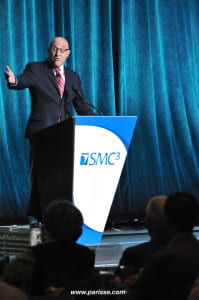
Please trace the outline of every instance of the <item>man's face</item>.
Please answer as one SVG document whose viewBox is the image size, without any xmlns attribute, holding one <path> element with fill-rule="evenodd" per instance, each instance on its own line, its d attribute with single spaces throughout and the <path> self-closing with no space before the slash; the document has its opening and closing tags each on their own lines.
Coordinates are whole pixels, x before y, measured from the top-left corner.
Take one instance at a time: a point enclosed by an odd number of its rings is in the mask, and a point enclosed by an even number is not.
<svg viewBox="0 0 199 300">
<path fill-rule="evenodd" d="M 50 49 L 49 50 L 49 56 L 52 63 L 55 67 L 59 67 L 64 64 L 64 63 L 70 54 L 69 46 L 67 41 L 63 38 L 56 38 L 53 42 Z"/>
</svg>

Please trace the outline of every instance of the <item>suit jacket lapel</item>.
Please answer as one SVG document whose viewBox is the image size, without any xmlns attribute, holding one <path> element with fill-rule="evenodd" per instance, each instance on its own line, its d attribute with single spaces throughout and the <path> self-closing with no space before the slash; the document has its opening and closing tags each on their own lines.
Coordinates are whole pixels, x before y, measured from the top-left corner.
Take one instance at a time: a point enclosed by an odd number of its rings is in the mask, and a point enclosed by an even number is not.
<svg viewBox="0 0 199 300">
<path fill-rule="evenodd" d="M 53 68 L 47 60 L 46 63 L 44 66 L 44 71 L 50 79 L 55 87 L 57 88 L 57 84 L 55 76 L 53 70 Z"/>
<path fill-rule="evenodd" d="M 64 69 L 65 77 L 65 90 L 67 93 L 67 88 L 68 88 L 71 82 L 71 79 L 68 71 L 67 70 L 66 66 Z"/>
<path fill-rule="evenodd" d="M 52 97 L 56 102 L 60 102 L 60 97 L 57 97 L 58 94 L 59 96 L 59 90 L 57 84 L 56 78 L 54 72 L 53 73 L 53 68 L 50 64 L 48 60 L 47 60 L 45 64 L 44 65 L 44 71 L 49 78 L 52 83 L 54 87 L 51 91 L 49 90 L 50 94 L 51 92 Z M 52 95 L 55 94 L 55 96 Z"/>
</svg>

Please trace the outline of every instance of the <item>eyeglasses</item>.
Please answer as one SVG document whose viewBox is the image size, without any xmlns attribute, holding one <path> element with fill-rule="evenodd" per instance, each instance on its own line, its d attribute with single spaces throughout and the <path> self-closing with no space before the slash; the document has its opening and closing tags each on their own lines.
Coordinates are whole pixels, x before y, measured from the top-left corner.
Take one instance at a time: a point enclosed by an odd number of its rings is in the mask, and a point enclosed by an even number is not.
<svg viewBox="0 0 199 300">
<path fill-rule="evenodd" d="M 60 51 L 61 54 L 65 54 L 63 53 L 70 50 L 71 49 L 62 49 L 54 47 L 55 48 L 51 48 L 50 51 L 50 52 L 55 53 L 59 51 Z"/>
</svg>

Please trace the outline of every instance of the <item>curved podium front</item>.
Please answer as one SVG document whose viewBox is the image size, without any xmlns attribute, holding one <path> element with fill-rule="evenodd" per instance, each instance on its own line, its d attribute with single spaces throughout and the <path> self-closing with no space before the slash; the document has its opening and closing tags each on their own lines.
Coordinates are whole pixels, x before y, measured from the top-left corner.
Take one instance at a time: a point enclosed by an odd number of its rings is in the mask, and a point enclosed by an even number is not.
<svg viewBox="0 0 199 300">
<path fill-rule="evenodd" d="M 121 116 L 116 117 L 108 116 L 79 116 L 62 122 L 41 131 L 34 136 L 34 143 L 36 151 L 35 157 L 37 164 L 37 173 L 40 198 L 44 209 L 48 203 L 60 198 L 66 198 L 74 203 L 82 212 L 84 219 L 83 233 L 78 242 L 87 245 L 95 245 L 99 244 L 103 233 L 120 177 L 126 158 L 129 146 L 131 142 L 137 119 L 136 116 Z"/>
</svg>

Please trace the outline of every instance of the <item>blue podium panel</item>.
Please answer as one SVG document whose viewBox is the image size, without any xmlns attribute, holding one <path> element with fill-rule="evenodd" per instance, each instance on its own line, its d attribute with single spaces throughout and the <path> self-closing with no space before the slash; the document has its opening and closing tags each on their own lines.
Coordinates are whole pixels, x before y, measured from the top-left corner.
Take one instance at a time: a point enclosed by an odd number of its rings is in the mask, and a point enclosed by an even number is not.
<svg viewBox="0 0 199 300">
<path fill-rule="evenodd" d="M 116 117 L 108 116 L 93 116 L 85 117 L 75 117 L 74 148 L 74 160 L 73 183 L 73 196 L 74 204 L 79 208 L 83 215 L 84 221 L 83 232 L 78 242 L 85 245 L 98 245 L 100 242 L 116 190 L 126 158 L 128 150 L 133 134 L 137 120 L 136 116 L 121 116 Z"/>
</svg>

